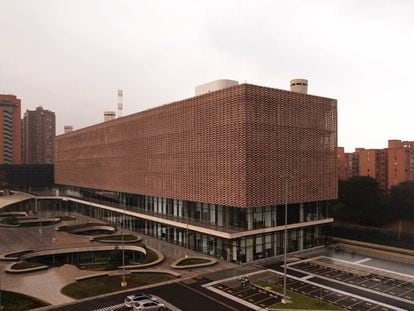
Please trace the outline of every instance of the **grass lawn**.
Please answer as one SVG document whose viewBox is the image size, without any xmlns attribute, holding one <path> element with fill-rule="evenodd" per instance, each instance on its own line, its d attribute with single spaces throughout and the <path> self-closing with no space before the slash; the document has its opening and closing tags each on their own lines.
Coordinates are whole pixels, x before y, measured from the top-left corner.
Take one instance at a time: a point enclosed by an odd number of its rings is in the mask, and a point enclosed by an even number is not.
<svg viewBox="0 0 414 311">
<path fill-rule="evenodd" d="M 287 290 L 286 294 L 294 303 L 286 304 L 278 303 L 271 306 L 270 308 L 281 309 L 286 309 L 319 310 L 344 310 L 336 306 L 318 300 L 307 296 L 302 294 Z M 283 286 L 277 286 L 267 281 L 260 281 L 255 282 L 255 284 L 262 287 L 267 288 L 275 292 L 283 293 Z"/>
<path fill-rule="evenodd" d="M 6 311 L 23 311 L 43 307 L 49 305 L 44 302 L 28 296 L 22 294 L 1 290 L 2 298 L 2 303 Z"/>
<path fill-rule="evenodd" d="M 44 266 L 44 264 L 28 262 L 26 261 L 22 261 L 13 265 L 12 268 L 16 270 L 22 270 L 26 269 L 33 268 L 41 266 Z"/>
<path fill-rule="evenodd" d="M 105 277 L 100 277 L 72 283 L 62 288 L 61 292 L 66 295 L 73 298 L 78 299 L 95 296 L 107 293 L 119 291 L 126 288 L 121 287 L 122 276 L 107 276 Z M 146 274 L 132 274 L 126 276 L 127 288 L 130 288 L 148 285 L 162 282 L 174 279 L 171 275 L 165 274 L 148 273 Z"/>
<path fill-rule="evenodd" d="M 179 262 L 178 262 L 177 266 L 195 265 L 200 264 L 208 263 L 211 261 L 207 259 L 197 258 L 190 258 L 192 257 L 185 259 Z"/>
</svg>

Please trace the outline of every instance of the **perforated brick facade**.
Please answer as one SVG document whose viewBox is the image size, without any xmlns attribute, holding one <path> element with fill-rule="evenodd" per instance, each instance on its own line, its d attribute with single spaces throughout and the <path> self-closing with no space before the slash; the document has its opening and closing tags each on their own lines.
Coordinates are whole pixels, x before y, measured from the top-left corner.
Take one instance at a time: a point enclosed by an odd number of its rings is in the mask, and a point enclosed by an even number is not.
<svg viewBox="0 0 414 311">
<path fill-rule="evenodd" d="M 139 194 L 240 207 L 256 207 L 285 203 L 285 180 L 289 175 L 289 203 L 327 200 L 337 198 L 336 141 L 336 100 L 301 94 L 275 89 L 243 84 L 237 86 L 184 100 L 62 135 L 56 138 L 55 169 L 55 183 L 58 184 Z"/>
</svg>

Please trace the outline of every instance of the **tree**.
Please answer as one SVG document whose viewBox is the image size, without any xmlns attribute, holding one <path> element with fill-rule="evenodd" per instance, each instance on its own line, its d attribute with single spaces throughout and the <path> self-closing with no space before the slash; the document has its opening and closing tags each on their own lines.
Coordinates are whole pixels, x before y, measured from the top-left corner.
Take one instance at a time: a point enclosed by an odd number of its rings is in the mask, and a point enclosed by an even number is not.
<svg viewBox="0 0 414 311">
<path fill-rule="evenodd" d="M 120 250 L 117 246 L 111 253 L 111 254 L 108 261 L 108 267 L 112 269 L 116 269 L 117 267 L 122 266 L 123 261 L 122 258 L 122 250 Z M 128 256 L 125 256 L 125 265 L 129 265 L 130 261 Z"/>
<path fill-rule="evenodd" d="M 393 213 L 392 213 L 394 220 L 403 219 L 414 220 L 414 181 L 406 181 L 394 186 L 390 190 L 390 208 Z"/>
<path fill-rule="evenodd" d="M 385 192 L 381 190 L 377 181 L 371 177 L 365 176 L 355 176 L 346 181 L 340 181 L 338 189 L 338 201 L 332 208 L 333 215 L 339 220 L 358 224 L 369 225 L 378 225 L 382 224 L 387 220 L 388 212 L 386 201 L 387 198 Z"/>
</svg>

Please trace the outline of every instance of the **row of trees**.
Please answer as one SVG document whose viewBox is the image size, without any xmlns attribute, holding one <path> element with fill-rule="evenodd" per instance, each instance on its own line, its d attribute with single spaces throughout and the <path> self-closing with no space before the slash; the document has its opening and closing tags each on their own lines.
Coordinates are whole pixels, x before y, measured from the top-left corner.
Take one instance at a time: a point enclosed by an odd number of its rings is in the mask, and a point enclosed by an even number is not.
<svg viewBox="0 0 414 311">
<path fill-rule="evenodd" d="M 371 177 L 361 176 L 357 176 L 345 181 L 339 181 L 338 196 L 338 200 L 331 208 L 334 217 L 338 220 L 357 224 L 379 226 L 397 220 L 414 220 L 414 181 L 407 181 L 391 188 L 389 192 L 381 190 L 377 181 Z"/>
</svg>

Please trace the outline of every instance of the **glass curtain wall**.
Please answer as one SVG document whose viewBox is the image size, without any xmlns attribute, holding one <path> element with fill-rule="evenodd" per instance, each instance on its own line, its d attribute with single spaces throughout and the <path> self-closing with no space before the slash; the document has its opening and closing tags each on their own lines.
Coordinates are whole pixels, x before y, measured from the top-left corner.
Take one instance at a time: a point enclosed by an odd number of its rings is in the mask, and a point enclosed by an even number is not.
<svg viewBox="0 0 414 311">
<path fill-rule="evenodd" d="M 284 205 L 255 208 L 239 208 L 206 203 L 186 201 L 175 199 L 106 191 L 66 186 L 62 186 L 60 194 L 101 204 L 152 215 L 177 221 L 228 232 L 235 232 L 280 226 L 284 225 L 284 215 L 285 207 Z M 322 202 L 315 202 L 300 204 L 290 204 L 288 207 L 288 224 L 292 224 L 323 219 L 327 217 L 327 201 Z"/>
<path fill-rule="evenodd" d="M 52 216 L 65 215 L 72 213 L 89 217 L 134 231 L 159 239 L 198 251 L 202 253 L 222 259 L 238 263 L 243 263 L 265 258 L 282 255 L 284 251 L 284 242 L 283 231 L 259 234 L 231 240 L 224 239 L 204 234 L 145 220 L 127 215 L 123 219 L 121 211 L 112 211 L 85 204 L 57 199 L 32 199 L 7 207 L 4 211 L 26 211 L 29 215 L 40 211 L 45 212 Z M 331 225 L 322 225 L 288 230 L 288 253 L 328 244 L 331 240 Z M 166 203 L 165 208 L 179 209 L 178 205 Z"/>
</svg>

